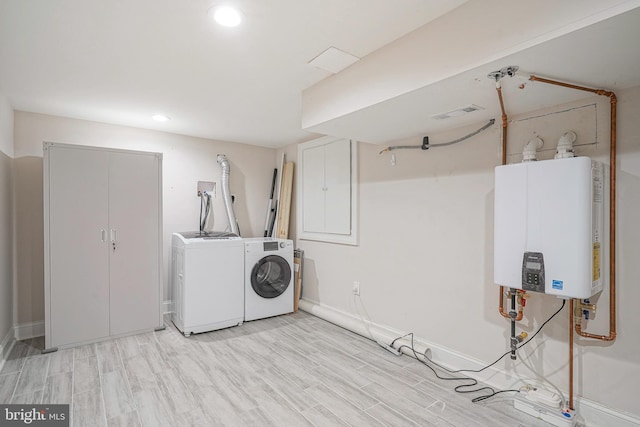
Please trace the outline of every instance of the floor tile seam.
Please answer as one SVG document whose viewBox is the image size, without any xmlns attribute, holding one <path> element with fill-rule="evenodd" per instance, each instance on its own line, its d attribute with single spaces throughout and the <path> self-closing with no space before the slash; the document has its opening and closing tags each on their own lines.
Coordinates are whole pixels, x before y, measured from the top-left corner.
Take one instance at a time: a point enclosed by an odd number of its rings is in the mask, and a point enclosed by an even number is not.
<svg viewBox="0 0 640 427">
<path fill-rule="evenodd" d="M 188 386 L 183 379 L 178 370 L 177 370 L 173 368 L 176 373 L 178 380 L 193 399 L 195 401 L 196 401 L 196 397 L 193 391 Z M 182 414 L 177 412 L 176 412 L 175 415 Z"/>
<path fill-rule="evenodd" d="M 9 373 L 1 375 L 0 374 L 0 379 L 2 379 L 2 377 L 12 375 L 17 375 L 16 379 L 16 383 L 13 386 L 11 393 L 8 397 L 8 401 L 5 403 L 10 404 L 13 397 L 13 393 L 15 392 L 15 386 L 16 388 L 18 377 L 19 379 L 20 372 L 11 372 L 13 373 Z M 4 403 L 5 402 L 0 402 L 0 403 Z"/>
<path fill-rule="evenodd" d="M 263 381 L 270 387 L 283 399 L 295 409 L 299 412 L 303 412 L 300 410 L 298 410 L 294 402 L 293 402 L 285 395 L 281 392 L 279 391 L 279 387 L 277 387 L 267 378 L 262 378 Z M 306 391 L 299 387 L 302 391 Z M 309 408 L 305 408 L 305 410 L 307 409 Z"/>
<path fill-rule="evenodd" d="M 74 400 L 75 392 L 75 379 L 76 375 L 75 368 L 75 347 L 72 353 L 72 357 L 71 364 L 72 362 L 71 391 L 71 400 L 69 408 L 70 425 L 73 426 L 74 424 L 74 418 L 75 398 Z"/>
<path fill-rule="evenodd" d="M 357 404 L 348 397 L 343 395 L 339 390 L 335 388 L 330 384 L 324 381 L 320 377 L 319 381 L 324 384 L 327 388 L 335 393 L 345 400 L 352 404 L 354 406 L 363 411 L 366 411 L 367 408 L 359 408 Z M 360 391 L 372 399 L 377 401 L 376 404 L 382 402 L 376 398 L 368 393 L 363 389 L 364 386 L 358 387 L 354 385 L 354 389 L 355 389 Z M 368 385 L 374 381 L 371 381 Z"/>
<path fill-rule="evenodd" d="M 410 408 L 412 404 L 418 409 L 422 410 L 427 411 L 427 413 L 436 417 L 437 418 L 448 422 L 447 420 L 441 417 L 419 404 L 386 387 L 378 383 L 374 383 L 384 389 L 388 391 L 399 398 L 407 402 Z M 393 405 L 388 401 L 381 400 L 381 402 L 391 409 L 399 413 L 404 417 L 419 425 L 421 421 L 417 419 L 411 417 L 407 414 L 395 409 Z"/>
<path fill-rule="evenodd" d="M 383 374 L 388 376 L 392 379 L 400 382 L 404 385 L 412 388 L 421 383 L 423 380 L 418 381 L 412 384 L 411 384 L 400 378 L 390 373 L 389 373 L 378 367 L 373 365 L 367 365 L 375 371 L 378 371 Z M 364 367 L 360 367 L 356 370 L 360 370 L 366 366 L 362 366 Z M 375 379 L 374 381 L 371 382 L 375 382 Z"/>
<path fill-rule="evenodd" d="M 18 372 L 18 376 L 9 400 L 9 403 L 13 401 L 19 382 L 24 371 L 24 362 L 23 364 L 19 371 Z"/>
<path fill-rule="evenodd" d="M 351 426 L 351 424 L 337 414 L 329 408 L 323 404 L 318 402 L 317 404 L 312 407 L 308 408 L 308 409 L 312 408 L 316 408 L 317 406 L 321 406 L 331 413 L 332 414 L 346 425 L 349 426 Z"/>
<path fill-rule="evenodd" d="M 47 363 L 46 372 L 44 378 L 42 390 L 42 395 L 40 401 L 41 404 L 45 402 L 43 402 L 44 396 L 44 392 L 46 388 L 47 383 L 49 376 L 50 367 L 51 363 L 51 357 L 50 355 L 46 355 L 47 359 Z"/>
<path fill-rule="evenodd" d="M 371 417 L 375 419 L 382 424 L 385 425 L 384 421 L 376 417 L 372 414 L 368 412 L 368 411 L 376 406 L 382 405 L 386 406 L 387 409 L 395 413 L 400 417 L 403 418 L 414 425 L 419 426 L 420 426 L 420 424 L 401 413 L 389 405 L 381 401 L 380 401 L 375 405 L 371 406 L 371 407 L 364 411 L 365 412 Z"/>
<path fill-rule="evenodd" d="M 114 342 L 117 348 L 117 351 L 123 365 L 123 372 L 124 376 L 131 398 L 140 426 L 144 426 L 143 421 L 140 414 L 140 408 L 138 407 L 138 403 L 134 396 L 133 391 L 129 377 L 129 375 L 124 364 L 124 359 L 122 356 L 120 346 L 116 339 Z M 106 407 L 105 410 L 106 413 Z"/>
<path fill-rule="evenodd" d="M 439 419 L 444 421 L 446 422 L 448 421 L 444 413 L 445 410 L 447 406 L 447 403 L 442 400 L 438 399 L 430 405 L 426 407 L 424 407 L 425 410 Z M 439 413 L 431 409 L 436 403 L 440 402 L 444 405 Z"/>
<path fill-rule="evenodd" d="M 366 387 L 375 382 L 376 381 L 371 380 L 367 378 L 368 382 L 365 384 L 357 388 L 362 389 L 365 387 Z"/>
<path fill-rule="evenodd" d="M 334 393 L 348 405 L 354 409 L 361 414 L 365 414 L 367 410 L 361 408 L 349 399 L 344 397 L 341 393 L 334 389 L 330 386 L 323 383 L 322 385 L 330 391 Z M 373 399 L 377 400 L 376 404 L 372 405 L 372 407 L 378 404 L 383 402 L 371 396 Z M 339 417 L 337 417 L 344 421 L 347 425 L 351 425 L 349 422 Z M 323 405 L 326 409 L 331 410 L 328 407 Z M 330 412 L 337 416 L 333 411 Z M 368 413 L 365 415 L 369 415 Z"/>
<path fill-rule="evenodd" d="M 345 356 L 355 360 L 361 363 L 362 363 L 362 365 L 352 368 L 355 370 L 359 370 L 366 366 L 372 366 L 372 365 L 368 363 L 354 357 L 346 353 L 342 352 Z M 323 360 L 323 362 L 333 362 L 333 361 L 327 358 L 326 354 L 322 353 L 319 354 L 315 356 L 313 356 Z M 335 364 L 339 364 L 339 362 L 334 362 Z"/>
<path fill-rule="evenodd" d="M 315 425 L 303 412 L 298 410 L 294 408 L 310 425 L 315 426 Z"/>
<path fill-rule="evenodd" d="M 106 402 L 104 396 L 103 375 L 100 371 L 100 358 L 98 354 L 98 349 L 96 345 L 96 369 L 98 373 L 99 384 L 100 398 L 102 402 L 102 414 L 105 422 L 105 426 L 108 426 L 108 420 L 106 412 Z"/>
<path fill-rule="evenodd" d="M 272 390 L 282 397 L 288 406 L 285 407 L 297 413 L 307 420 L 310 424 L 314 425 L 308 418 L 304 416 L 303 411 L 297 408 L 287 399 L 277 392 L 277 390 L 267 384 Z M 266 408 L 263 408 L 260 404 L 257 399 L 253 399 L 258 403 L 258 408 L 262 409 L 269 418 L 274 421 L 274 425 L 277 425 L 272 417 L 270 417 L 268 412 L 266 412 Z M 269 396 L 268 392 L 267 394 L 268 398 L 272 400 L 275 405 L 280 404 Z"/>
<path fill-rule="evenodd" d="M 356 408 L 361 411 L 366 411 L 367 408 L 361 408 L 353 401 L 348 397 L 343 395 L 339 390 L 335 389 L 332 385 L 325 382 L 321 379 L 319 379 L 320 383 L 321 383 L 331 391 L 347 402 L 354 406 Z M 373 406 L 378 403 L 380 403 L 380 401 L 374 397 L 367 393 L 359 387 L 353 387 L 355 388 L 371 398 L 377 401 Z M 311 386 L 307 388 L 311 388 Z"/>
<path fill-rule="evenodd" d="M 418 377 L 415 374 L 405 369 L 407 365 L 402 366 L 390 361 L 383 359 L 385 358 L 380 358 L 381 365 L 384 367 L 386 365 L 387 368 L 391 368 L 398 369 L 405 371 L 409 374 Z M 367 353 L 372 354 L 370 351 L 368 352 L 361 351 L 350 357 L 356 358 L 358 360 L 362 361 L 367 364 L 374 366 L 369 362 L 358 357 L 357 356 L 362 353 Z"/>
</svg>

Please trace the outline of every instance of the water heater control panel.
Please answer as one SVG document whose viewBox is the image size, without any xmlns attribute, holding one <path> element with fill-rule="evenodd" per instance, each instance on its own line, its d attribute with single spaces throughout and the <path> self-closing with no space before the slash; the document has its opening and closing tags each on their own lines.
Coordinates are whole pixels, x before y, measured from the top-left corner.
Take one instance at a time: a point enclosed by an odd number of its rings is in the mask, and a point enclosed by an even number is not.
<svg viewBox="0 0 640 427">
<path fill-rule="evenodd" d="M 545 289 L 545 281 L 544 258 L 542 253 L 538 252 L 525 252 L 523 257 L 522 270 L 522 289 L 527 291 L 542 292 L 544 293 Z"/>
</svg>

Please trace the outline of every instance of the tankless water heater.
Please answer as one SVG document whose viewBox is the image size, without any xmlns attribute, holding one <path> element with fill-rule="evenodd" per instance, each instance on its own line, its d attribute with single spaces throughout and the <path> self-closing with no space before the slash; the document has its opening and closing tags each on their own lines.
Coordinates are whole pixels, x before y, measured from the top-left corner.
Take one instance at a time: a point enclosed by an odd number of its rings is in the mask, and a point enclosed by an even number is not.
<svg viewBox="0 0 640 427">
<path fill-rule="evenodd" d="M 588 298 L 602 290 L 603 282 L 601 275 L 603 216 L 603 165 L 586 157 L 520 163 L 496 167 L 495 173 L 494 258 L 494 283 L 506 287 L 544 293 L 569 298 Z"/>
</svg>

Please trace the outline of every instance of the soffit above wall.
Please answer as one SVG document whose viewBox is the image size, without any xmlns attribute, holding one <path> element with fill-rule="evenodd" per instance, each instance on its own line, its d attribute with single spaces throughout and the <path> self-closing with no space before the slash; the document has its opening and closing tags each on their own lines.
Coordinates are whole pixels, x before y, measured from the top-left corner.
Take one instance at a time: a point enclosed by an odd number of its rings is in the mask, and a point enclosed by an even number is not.
<svg viewBox="0 0 640 427">
<path fill-rule="evenodd" d="M 518 65 L 523 72 L 585 85 L 615 90 L 640 85 L 640 51 L 637 46 L 640 35 L 640 1 L 628 2 L 585 2 L 580 16 L 565 14 L 564 18 L 555 17 L 552 23 L 541 15 L 532 14 L 526 24 L 518 24 L 528 15 L 522 10 L 504 10 L 497 14 L 497 22 L 484 21 L 485 27 L 471 27 L 480 11 L 478 2 L 470 2 L 424 27 L 361 60 L 348 69 L 313 86 L 303 93 L 303 128 L 314 132 L 381 144 L 418 135 L 440 132 L 501 117 L 494 82 L 487 77 L 489 73 L 509 65 Z M 525 82 L 524 77 L 502 78 L 506 108 L 510 116 L 588 97 L 588 93 L 530 82 L 522 90 L 518 87 Z M 439 121 L 431 116 L 459 108 L 475 103 L 485 109 L 457 117 Z"/>
</svg>

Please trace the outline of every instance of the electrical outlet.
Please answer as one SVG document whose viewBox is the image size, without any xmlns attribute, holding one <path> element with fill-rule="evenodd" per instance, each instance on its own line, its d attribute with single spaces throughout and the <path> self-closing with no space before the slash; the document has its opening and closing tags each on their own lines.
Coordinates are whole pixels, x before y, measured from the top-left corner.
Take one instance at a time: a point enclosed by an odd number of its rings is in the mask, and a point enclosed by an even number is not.
<svg viewBox="0 0 640 427">
<path fill-rule="evenodd" d="M 360 294 L 360 282 L 358 281 L 354 281 L 353 283 L 353 287 L 352 291 L 354 295 L 359 296 Z"/>
</svg>

